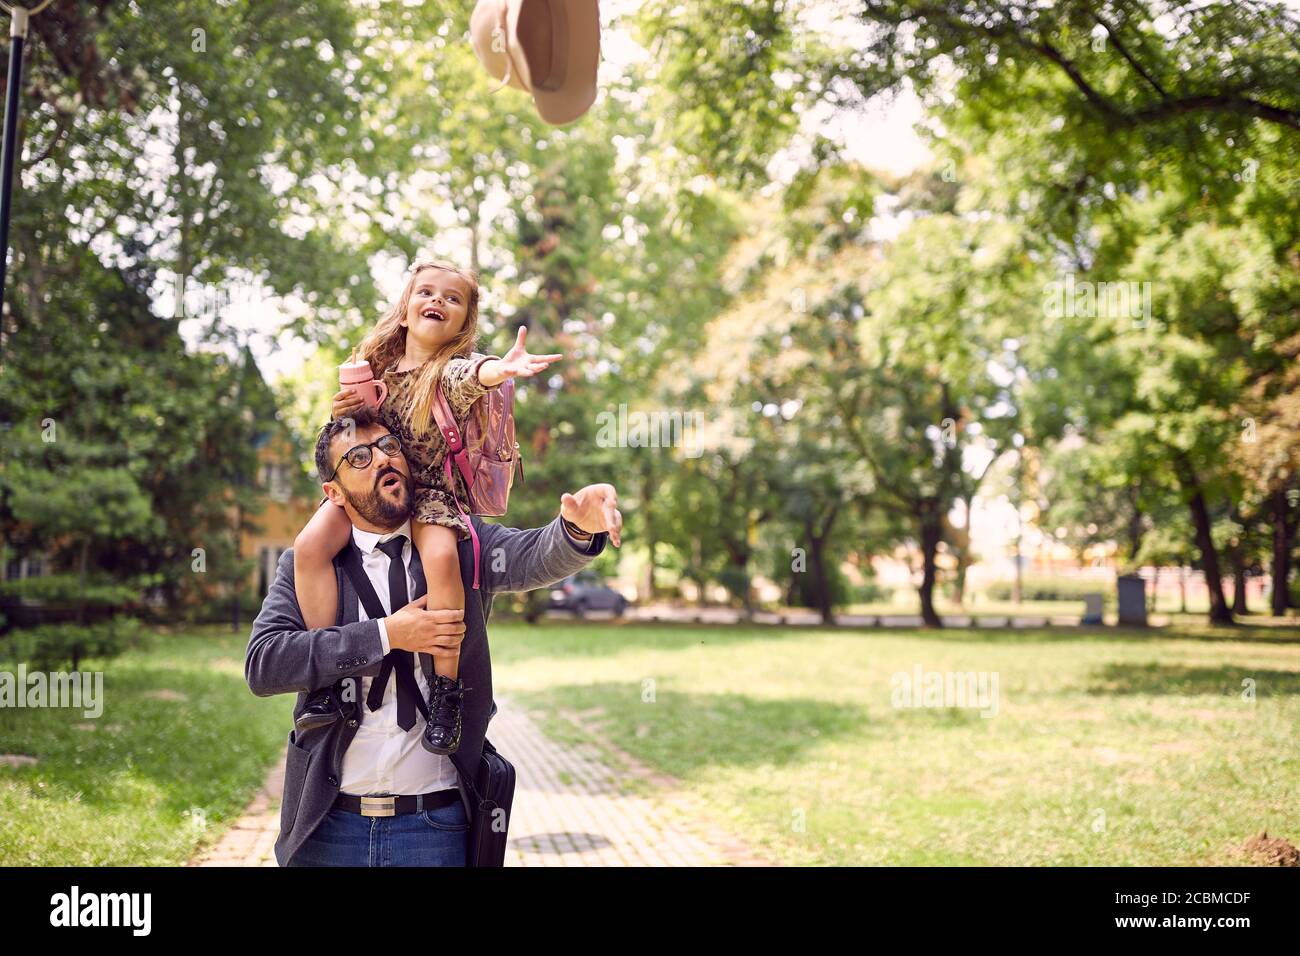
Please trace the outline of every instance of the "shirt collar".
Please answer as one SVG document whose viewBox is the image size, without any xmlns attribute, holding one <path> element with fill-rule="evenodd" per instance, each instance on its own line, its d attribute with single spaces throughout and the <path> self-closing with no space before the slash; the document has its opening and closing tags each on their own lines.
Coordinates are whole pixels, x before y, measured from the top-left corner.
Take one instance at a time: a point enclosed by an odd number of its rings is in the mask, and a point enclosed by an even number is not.
<svg viewBox="0 0 1300 956">
<path fill-rule="evenodd" d="M 398 536 L 411 537 L 409 519 L 400 527 L 390 532 L 384 534 L 363 530 L 353 524 L 352 529 L 353 539 L 360 551 L 364 554 L 369 555 L 377 548 L 379 544 L 384 543 Z"/>
</svg>

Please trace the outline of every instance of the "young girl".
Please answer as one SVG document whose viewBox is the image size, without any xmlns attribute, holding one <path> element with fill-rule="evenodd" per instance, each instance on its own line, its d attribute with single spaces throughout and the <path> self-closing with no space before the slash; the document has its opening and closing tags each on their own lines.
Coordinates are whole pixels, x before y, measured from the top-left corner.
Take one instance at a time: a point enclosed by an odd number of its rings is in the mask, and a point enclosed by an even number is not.
<svg viewBox="0 0 1300 956">
<path fill-rule="evenodd" d="M 400 439 L 412 482 L 412 543 L 418 551 L 427 584 L 429 609 L 464 608 L 464 598 L 457 546 L 469 533 L 442 468 L 448 447 L 435 422 L 432 409 L 438 383 L 463 434 L 474 403 L 490 389 L 513 377 L 533 377 L 561 358 L 561 354 L 533 355 L 524 348 L 525 330 L 520 327 L 515 344 L 504 357 L 471 358 L 477 339 L 479 288 L 476 274 L 438 261 L 416 262 L 398 302 L 359 346 L 360 354 L 390 389 L 378 413 L 379 422 Z M 337 614 L 336 579 L 331 559 L 348 543 L 352 526 L 341 507 L 328 504 L 320 507 L 294 542 L 295 587 L 307 629 L 332 626 Z M 434 657 L 436 679 L 430 689 L 430 718 L 422 741 L 426 749 L 439 754 L 453 754 L 459 745 L 461 685 L 458 678 L 458 660 Z M 361 398 L 346 388 L 334 396 L 333 418 L 345 417 L 361 407 Z M 467 501 L 462 479 L 453 468 L 460 503 Z"/>
</svg>

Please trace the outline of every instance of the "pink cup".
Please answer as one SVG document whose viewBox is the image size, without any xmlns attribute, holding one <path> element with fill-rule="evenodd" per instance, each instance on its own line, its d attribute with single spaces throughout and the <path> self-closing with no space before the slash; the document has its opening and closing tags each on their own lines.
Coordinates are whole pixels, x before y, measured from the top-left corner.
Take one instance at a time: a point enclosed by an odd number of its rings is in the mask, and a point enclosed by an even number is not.
<svg viewBox="0 0 1300 956">
<path fill-rule="evenodd" d="M 339 366 L 339 378 L 341 390 L 350 390 L 360 396 L 364 404 L 373 410 L 377 410 L 388 395 L 388 387 L 384 382 L 375 380 L 369 363 L 363 359 L 355 362 L 345 362 Z"/>
</svg>

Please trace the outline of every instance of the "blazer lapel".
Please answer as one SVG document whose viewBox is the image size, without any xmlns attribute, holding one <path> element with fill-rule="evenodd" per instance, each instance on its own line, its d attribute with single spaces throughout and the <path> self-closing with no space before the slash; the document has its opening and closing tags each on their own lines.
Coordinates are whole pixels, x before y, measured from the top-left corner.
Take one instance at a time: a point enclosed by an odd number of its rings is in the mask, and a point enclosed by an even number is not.
<svg viewBox="0 0 1300 956">
<path fill-rule="evenodd" d="M 366 710 L 360 698 L 363 673 L 340 681 L 340 693 L 345 695 L 343 703 L 345 712 L 355 721 L 355 725 L 344 724 L 336 745 L 335 773 L 340 773 L 342 756 L 356 734 L 356 729 L 364 719 Z M 359 622 L 359 598 L 342 566 L 341 558 L 336 558 L 335 571 L 338 582 L 339 613 L 338 620 L 339 625 Z M 378 663 L 369 677 L 378 673 L 379 667 Z"/>
</svg>

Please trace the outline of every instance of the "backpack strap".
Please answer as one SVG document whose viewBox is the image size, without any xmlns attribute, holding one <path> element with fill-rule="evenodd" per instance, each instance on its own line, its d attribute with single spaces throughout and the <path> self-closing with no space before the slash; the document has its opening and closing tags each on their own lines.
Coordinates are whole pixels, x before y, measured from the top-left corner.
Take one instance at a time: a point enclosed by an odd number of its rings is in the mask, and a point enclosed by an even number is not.
<svg viewBox="0 0 1300 956">
<path fill-rule="evenodd" d="M 434 418 L 449 449 L 444 459 L 444 471 L 450 491 L 459 513 L 464 520 L 471 536 L 474 557 L 473 580 L 473 590 L 480 590 L 479 566 L 481 562 L 481 547 L 479 538 L 468 513 L 461 503 L 457 493 L 453 464 L 463 477 L 467 490 L 473 483 L 467 450 L 464 446 L 462 436 L 450 407 L 443 393 L 441 383 L 437 384 L 432 409 Z M 492 356 L 480 357 L 475 367 L 475 375 L 479 366 Z"/>
<path fill-rule="evenodd" d="M 432 411 L 434 419 L 442 436 L 449 446 L 449 455 L 454 461 L 464 480 L 466 489 L 473 488 L 473 472 L 469 461 L 468 450 L 465 448 L 462 435 L 450 406 L 443 392 L 441 380 L 436 385 Z M 473 352 L 469 358 L 473 363 L 470 373 L 477 380 L 482 364 L 500 357 Z"/>
<path fill-rule="evenodd" d="M 464 445 L 462 435 L 439 383 L 436 388 L 432 410 L 435 421 L 443 438 L 449 446 L 448 458 L 454 460 L 468 488 L 472 485 L 472 473 L 469 466 L 467 451 Z"/>
<path fill-rule="evenodd" d="M 462 505 L 456 490 L 452 468 L 452 455 L 444 457 L 444 472 L 455 504 L 460 515 L 465 522 L 472 540 L 474 565 L 472 589 L 480 590 L 479 566 L 481 562 L 481 549 L 480 540 L 471 518 Z"/>
</svg>

